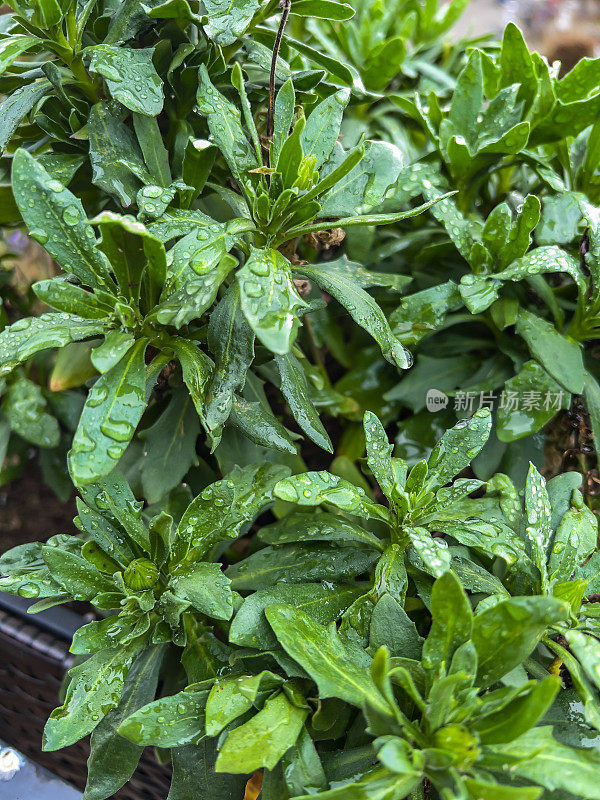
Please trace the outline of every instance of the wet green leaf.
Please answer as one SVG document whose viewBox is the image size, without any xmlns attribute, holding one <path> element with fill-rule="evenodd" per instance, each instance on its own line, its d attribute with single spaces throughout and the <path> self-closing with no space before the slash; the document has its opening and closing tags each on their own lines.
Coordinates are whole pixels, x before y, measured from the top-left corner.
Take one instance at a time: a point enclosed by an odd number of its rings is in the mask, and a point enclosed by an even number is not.
<svg viewBox="0 0 600 800">
<path fill-rule="evenodd" d="M 131 111 L 154 117 L 161 112 L 163 105 L 162 82 L 152 63 L 153 52 L 151 48 L 132 49 L 103 44 L 93 46 L 90 50 L 91 54 L 90 71 L 100 75 L 105 79 L 110 95 Z"/>
<path fill-rule="evenodd" d="M 510 744 L 498 746 L 496 758 L 500 761 L 510 759 L 513 774 L 540 784 L 551 791 L 564 790 L 594 800 L 600 797 L 600 788 L 597 781 L 598 770 L 600 766 L 600 758 L 595 750 L 570 748 L 554 741 L 551 727 L 537 727 Z M 501 773 L 500 763 L 497 768 Z"/>
<path fill-rule="evenodd" d="M 216 770 L 220 772 L 249 773 L 262 767 L 272 769 L 283 755 L 296 741 L 308 713 L 308 709 L 294 706 L 283 691 L 266 701 L 264 708 L 250 720 L 230 733 L 220 749 L 216 764 Z"/>
<path fill-rule="evenodd" d="M 547 371 L 553 377 L 570 392 L 582 393 L 584 384 L 584 370 L 581 350 L 579 344 L 557 332 L 553 325 L 540 317 L 521 308 L 517 321 L 516 332 L 524 338 L 532 354 Z"/>
<path fill-rule="evenodd" d="M 57 419 L 47 411 L 47 404 L 40 387 L 32 382 L 25 378 L 20 378 L 9 385 L 2 407 L 3 412 L 7 417 L 13 431 L 23 437 L 26 441 L 43 448 L 56 448 L 60 439 L 60 429 Z"/>
<path fill-rule="evenodd" d="M 145 176 L 147 173 L 142 154 L 134 134 L 123 124 L 106 103 L 99 103 L 92 107 L 89 118 L 88 127 L 93 183 L 102 190 L 112 196 L 126 208 L 134 204 L 141 181 L 140 175 Z"/>
<path fill-rule="evenodd" d="M 327 624 L 337 619 L 346 610 L 362 591 L 362 585 L 332 584 L 328 582 L 284 584 L 280 582 L 264 589 L 260 589 L 247 597 L 233 619 L 230 631 L 230 642 L 243 646 L 264 649 L 274 649 L 277 645 L 277 641 L 263 613 L 268 606 L 288 601 L 296 608 L 301 610 L 321 624 Z"/>
<path fill-rule="evenodd" d="M 18 205 L 31 233 L 59 263 L 65 272 L 74 274 L 85 284 L 92 287 L 112 285 L 103 254 L 98 250 L 95 234 L 85 215 L 81 201 L 52 176 L 43 166 L 24 150 L 18 150 L 13 161 L 13 191 Z"/>
<path fill-rule="evenodd" d="M 199 742 L 204 734 L 204 712 L 209 689 L 196 689 L 192 686 L 185 691 L 153 701 L 126 717 L 117 730 L 120 735 L 138 745 L 153 745 L 161 747 L 178 747 L 186 744 Z"/>
<path fill-rule="evenodd" d="M 52 87 L 49 81 L 44 78 L 38 78 L 30 83 L 20 87 L 0 102 L 0 153 L 3 153 L 10 140 L 24 118 L 42 98 L 50 92 Z"/>
<path fill-rule="evenodd" d="M 331 583 L 347 581 L 367 571 L 377 559 L 377 555 L 373 550 L 354 547 L 337 547 L 329 543 L 316 543 L 312 545 L 294 544 L 263 548 L 240 562 L 229 567 L 226 573 L 231 582 L 232 588 L 239 591 L 260 589 L 274 585 L 283 579 L 289 583 L 299 583 L 322 580 Z"/>
<path fill-rule="evenodd" d="M 230 619 L 233 613 L 233 600 L 229 580 L 222 572 L 220 564 L 202 563 L 197 563 L 190 565 L 182 565 L 171 575 L 170 584 L 172 589 L 177 596 L 189 601 L 197 610 L 206 615 L 218 619 Z"/>
<path fill-rule="evenodd" d="M 314 442 L 327 451 L 333 452 L 333 446 L 309 395 L 308 388 L 308 381 L 301 362 L 290 352 L 285 355 L 276 355 L 275 359 L 281 379 L 281 389 L 284 396 L 289 405 L 293 415 L 299 425 Z"/>
<path fill-rule="evenodd" d="M 297 311 L 308 306 L 297 293 L 292 280 L 290 263 L 279 251 L 253 248 L 250 257 L 236 275 L 241 295 L 241 308 L 249 324 L 260 341 L 273 352 L 282 355 L 287 354 L 295 338 L 299 323 Z"/>
<path fill-rule="evenodd" d="M 523 661 L 533 650 L 549 626 L 568 618 L 568 606 L 553 597 L 539 597 L 515 598 L 503 601 L 475 616 L 472 639 L 479 656 L 478 685 L 489 686 L 497 681 Z"/>
<path fill-rule="evenodd" d="M 145 396 L 145 367 L 144 356 L 148 342 L 142 339 L 131 348 L 116 365 L 98 379 L 91 390 L 83 410 L 70 455 L 70 466 L 75 483 L 90 483 L 100 476 L 108 474 L 119 460 L 132 437 L 146 405 Z"/>
<path fill-rule="evenodd" d="M 349 640 L 341 639 L 334 626 L 326 627 L 319 624 L 306 614 L 288 605 L 274 605 L 267 608 L 265 612 L 268 621 L 282 646 L 309 674 L 317 683 L 321 697 L 337 697 L 361 708 L 366 701 L 385 715 L 389 713 L 387 703 L 374 684 L 369 671 L 369 659 L 361 648 Z"/>
<path fill-rule="evenodd" d="M 109 711 L 93 732 L 90 742 L 90 756 L 88 760 L 88 775 L 85 791 L 83 796 L 84 800 L 104 800 L 118 790 L 129 780 L 136 768 L 142 753 L 142 748 L 118 735 L 117 730 L 122 721 L 154 698 L 163 654 L 162 648 L 154 646 L 144 651 L 134 663 L 127 676 L 119 706 Z"/>
<path fill-rule="evenodd" d="M 411 357 L 394 335 L 382 310 L 368 293 L 362 289 L 360 285 L 347 276 L 343 277 L 327 270 L 325 265 L 315 267 L 302 266 L 298 271 L 315 282 L 320 288 L 333 296 L 348 312 L 359 326 L 364 328 L 375 340 L 379 345 L 385 358 L 402 369 L 406 369 L 411 363 Z"/>
<path fill-rule="evenodd" d="M 321 472 L 309 472 L 283 479 L 275 487 L 274 491 L 276 496 L 283 500 L 301 505 L 312 506 L 328 504 L 363 517 L 387 518 L 385 508 L 369 501 L 364 490 L 337 476 L 321 470 Z"/>
<path fill-rule="evenodd" d="M 72 744 L 95 729 L 102 718 L 120 703 L 125 678 L 140 649 L 140 644 L 135 642 L 125 646 L 102 651 L 92 656 L 81 664 L 71 668 L 68 674 L 70 679 L 64 704 L 51 713 L 44 730 L 43 747 L 44 751 L 54 751 Z"/>
</svg>

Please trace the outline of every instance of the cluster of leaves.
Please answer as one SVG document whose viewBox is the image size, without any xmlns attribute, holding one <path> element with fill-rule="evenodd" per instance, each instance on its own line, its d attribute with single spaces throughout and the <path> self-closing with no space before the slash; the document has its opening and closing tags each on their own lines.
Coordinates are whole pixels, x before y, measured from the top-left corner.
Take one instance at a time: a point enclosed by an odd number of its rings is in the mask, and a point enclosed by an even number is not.
<svg viewBox="0 0 600 800">
<path fill-rule="evenodd" d="M 0 556 L 0 589 L 32 600 L 31 613 L 74 600 L 90 602 L 97 617 L 75 634 L 64 704 L 48 720 L 43 747 L 56 750 L 92 733 L 86 800 L 105 800 L 129 780 L 146 745 L 174 764 L 170 800 L 208 796 L 241 800 L 249 774 L 261 769 L 263 800 L 318 797 L 334 800 L 600 798 L 600 610 L 593 432 L 600 436 L 600 373 L 594 348 L 600 326 L 600 125 L 599 60 L 584 59 L 566 76 L 527 46 L 517 27 L 509 25 L 501 42 L 446 43 L 442 38 L 467 6 L 466 1 L 278 0 L 126 0 L 15 0 L 0 26 L 0 223 L 27 231 L 57 264 L 57 272 L 18 295 L 3 277 L 0 325 L 0 480 L 15 477 L 14 456 L 38 447 L 44 475 L 60 495 L 78 490 L 77 535 L 57 534 L 43 544 L 22 544 Z M 430 388 L 463 402 L 434 414 L 424 409 Z M 561 442 L 565 413 L 574 403 L 569 436 Z M 502 391 L 510 401 L 476 409 Z M 562 454 L 558 469 L 549 456 L 556 440 Z"/>
<path fill-rule="evenodd" d="M 528 459 L 544 465 L 544 438 L 534 436 L 577 397 L 584 396 L 594 432 L 598 433 L 598 375 L 593 356 L 597 332 L 598 283 L 597 159 L 599 128 L 593 123 L 600 99 L 596 77 L 599 63 L 585 58 L 564 78 L 537 53 L 530 53 L 518 28 L 508 25 L 500 49 L 471 49 L 448 104 L 434 95 L 392 96 L 389 102 L 399 106 L 429 143 L 427 156 L 413 148 L 410 165 L 399 176 L 395 192 L 384 201 L 388 210 L 418 194 L 431 199 L 449 186 L 460 189 L 457 197 L 444 199 L 430 211 L 438 224 L 427 226 L 427 246 L 423 252 L 424 231 L 411 239 L 395 232 L 375 249 L 375 256 L 392 253 L 398 271 L 416 257 L 419 267 L 412 271 L 414 290 L 389 317 L 395 334 L 417 354 L 412 374 L 388 392 L 385 399 L 409 405 L 415 413 L 406 430 L 409 440 L 420 426 L 427 385 L 432 385 L 452 396 L 458 389 L 478 397 L 504 394 L 520 397 L 521 403 L 496 404 L 496 433 L 474 470 L 481 478 L 487 478 L 500 466 L 523 479 Z M 537 392 L 538 402 L 521 402 L 530 392 Z M 554 405 L 542 402 L 550 394 L 556 398 Z M 360 253 L 372 252 L 372 242 Z"/>
<path fill-rule="evenodd" d="M 597 520 L 582 501 L 577 473 L 566 473 L 547 483 L 532 465 L 525 489 L 525 508 L 510 478 L 498 473 L 478 497 L 481 481 L 455 477 L 484 446 L 492 425 L 487 410 L 445 432 L 429 459 L 412 466 L 394 456 L 378 417 L 365 415 L 368 471 L 389 503 L 379 505 L 361 488 L 327 472 L 292 474 L 282 465 L 239 468 L 202 491 L 186 508 L 184 502 L 149 518 L 118 472 L 85 488 L 75 521 L 82 536 L 55 535 L 45 544 L 20 545 L 0 558 L 1 590 L 38 598 L 34 611 L 74 599 L 89 601 L 102 615 L 76 632 L 70 651 L 88 657 L 70 670 L 65 700 L 45 725 L 44 748 L 54 751 L 93 731 L 86 800 L 107 798 L 132 775 L 145 745 L 171 751 L 174 771 L 170 797 L 184 797 L 200 790 L 240 798 L 247 775 L 264 769 L 263 797 L 383 798 L 424 797 L 425 785 L 433 786 L 441 798 L 540 798 L 545 788 L 555 796 L 599 798 L 600 755 L 592 745 L 600 734 L 599 603 L 583 601 L 598 585 Z M 291 504 L 280 521 L 260 528 L 253 552 L 236 561 L 227 544 L 247 532 L 254 519 L 277 497 Z M 574 688 L 566 690 L 557 674 L 562 664 Z M 581 716 L 564 714 L 565 703 L 581 710 Z"/>
</svg>

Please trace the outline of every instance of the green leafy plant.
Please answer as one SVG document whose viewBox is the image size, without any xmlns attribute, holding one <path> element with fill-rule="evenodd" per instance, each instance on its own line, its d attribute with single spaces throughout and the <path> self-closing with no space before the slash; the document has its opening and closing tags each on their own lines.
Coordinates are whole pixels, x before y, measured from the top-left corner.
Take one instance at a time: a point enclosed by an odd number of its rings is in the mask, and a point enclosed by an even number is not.
<svg viewBox="0 0 600 800">
<path fill-rule="evenodd" d="M 42 746 L 53 751 L 92 734 L 85 800 L 109 798 L 131 778 L 145 746 L 174 767 L 169 800 L 210 797 L 241 800 L 251 773 L 260 771 L 262 800 L 400 800 L 542 798 L 599 799 L 600 661 L 597 459 L 600 413 L 596 344 L 599 326 L 599 59 L 584 59 L 564 77 L 509 24 L 499 44 L 488 38 L 448 42 L 443 37 L 467 6 L 465 1 L 268 0 L 134 2 L 27 0 L 0 18 L 0 225 L 38 241 L 58 270 L 13 284 L 11 271 L 2 271 L 0 330 L 0 482 L 17 477 L 37 449 L 43 476 L 61 497 L 78 490 L 76 533 L 18 545 L 0 557 L 0 589 L 26 598 L 33 613 L 74 600 L 88 603 L 94 619 L 75 633 L 63 701 L 49 718 Z"/>
</svg>

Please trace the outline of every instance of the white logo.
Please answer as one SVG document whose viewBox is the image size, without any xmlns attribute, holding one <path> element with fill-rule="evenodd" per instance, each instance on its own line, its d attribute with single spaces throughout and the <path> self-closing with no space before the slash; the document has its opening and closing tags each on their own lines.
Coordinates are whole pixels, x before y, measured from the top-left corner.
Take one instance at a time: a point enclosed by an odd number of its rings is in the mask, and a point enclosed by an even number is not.
<svg viewBox="0 0 600 800">
<path fill-rule="evenodd" d="M 434 413 L 444 409 L 448 406 L 449 399 L 447 395 L 441 391 L 436 389 L 428 389 L 426 397 L 426 406 L 429 412 Z"/>
</svg>

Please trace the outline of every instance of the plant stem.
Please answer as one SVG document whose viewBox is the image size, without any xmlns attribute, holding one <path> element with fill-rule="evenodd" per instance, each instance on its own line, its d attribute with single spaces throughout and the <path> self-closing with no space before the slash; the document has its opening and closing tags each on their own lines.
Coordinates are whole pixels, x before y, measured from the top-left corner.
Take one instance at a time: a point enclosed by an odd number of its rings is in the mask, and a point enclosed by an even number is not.
<svg viewBox="0 0 600 800">
<path fill-rule="evenodd" d="M 273 54 L 271 62 L 269 94 L 269 104 L 267 124 L 267 136 L 269 140 L 274 132 L 274 113 L 275 91 L 275 79 L 277 62 L 284 30 L 291 8 L 291 0 L 280 0 L 280 4 L 282 8 L 282 15 L 276 37 L 273 50 Z"/>
<path fill-rule="evenodd" d="M 320 349 L 316 338 L 312 324 L 307 315 L 303 321 L 310 343 L 312 352 L 316 365 L 329 386 L 332 386 L 321 355 Z"/>
</svg>

